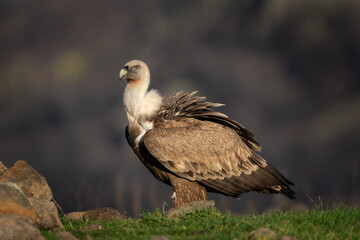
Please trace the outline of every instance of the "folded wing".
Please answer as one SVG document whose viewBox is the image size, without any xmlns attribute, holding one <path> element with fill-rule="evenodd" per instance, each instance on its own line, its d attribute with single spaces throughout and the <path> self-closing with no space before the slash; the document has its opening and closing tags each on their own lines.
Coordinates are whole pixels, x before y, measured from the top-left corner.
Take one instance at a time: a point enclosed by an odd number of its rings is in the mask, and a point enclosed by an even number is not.
<svg viewBox="0 0 360 240">
<path fill-rule="evenodd" d="M 200 183 L 210 191 L 217 192 L 236 197 L 242 193 L 254 190 L 267 193 L 283 193 L 289 197 L 293 197 L 293 193 L 289 186 L 290 182 L 284 176 L 248 147 L 236 130 L 224 125 L 214 122 L 201 120 L 193 118 L 185 118 L 181 120 L 168 120 L 160 122 L 157 127 L 146 132 L 144 139 L 144 145 L 151 155 L 155 158 L 167 169 L 182 178 Z"/>
</svg>

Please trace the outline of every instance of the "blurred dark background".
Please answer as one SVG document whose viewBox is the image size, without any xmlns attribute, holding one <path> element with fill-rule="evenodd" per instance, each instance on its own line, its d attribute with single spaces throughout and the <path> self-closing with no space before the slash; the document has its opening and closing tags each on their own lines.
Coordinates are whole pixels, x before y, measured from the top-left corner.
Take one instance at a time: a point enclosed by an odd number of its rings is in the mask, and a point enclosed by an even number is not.
<svg viewBox="0 0 360 240">
<path fill-rule="evenodd" d="M 118 81 L 118 73 L 125 62 L 132 59 L 143 59 L 150 68 L 152 76 L 151 86 L 165 95 L 181 90 L 191 91 L 197 89 L 211 101 L 226 103 L 222 111 L 254 132 L 263 147 L 262 156 L 286 174 L 296 184 L 297 200 L 290 203 L 313 206 L 307 195 L 315 201 L 319 198 L 329 206 L 341 203 L 359 207 L 360 193 L 360 124 L 360 2 L 356 0 L 284 1 L 222 1 L 218 0 L 188 1 L 97 1 L 93 0 L 67 1 L 20 1 L 2 0 L 0 4 L 0 159 L 8 168 L 18 159 L 26 160 L 47 179 L 57 201 L 66 212 L 109 206 L 135 217 L 144 209 L 162 208 L 165 201 L 171 206 L 172 189 L 154 179 L 127 145 L 123 134 L 127 121 L 123 108 L 122 95 L 125 83 Z M 249 193 L 237 200 L 212 194 L 210 196 L 222 210 L 230 210 L 235 213 L 258 212 L 276 208 L 289 203 L 283 197 Z"/>
</svg>

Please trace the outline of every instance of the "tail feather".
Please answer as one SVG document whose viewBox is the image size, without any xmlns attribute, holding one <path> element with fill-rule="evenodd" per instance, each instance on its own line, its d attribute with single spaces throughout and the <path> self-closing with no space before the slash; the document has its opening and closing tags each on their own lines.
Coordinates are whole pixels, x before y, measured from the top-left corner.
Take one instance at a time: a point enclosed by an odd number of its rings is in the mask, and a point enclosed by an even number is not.
<svg viewBox="0 0 360 240">
<path fill-rule="evenodd" d="M 233 176 L 222 180 L 218 179 L 208 179 L 198 182 L 205 187 L 208 191 L 220 193 L 228 196 L 237 197 L 244 193 L 251 191 L 255 191 L 264 193 L 268 194 L 279 193 L 291 199 L 295 199 L 295 192 L 291 188 L 294 184 L 281 173 L 276 169 L 270 165 L 264 168 L 260 168 L 256 171 L 254 171 L 249 175 L 243 173 L 239 176 Z"/>
</svg>

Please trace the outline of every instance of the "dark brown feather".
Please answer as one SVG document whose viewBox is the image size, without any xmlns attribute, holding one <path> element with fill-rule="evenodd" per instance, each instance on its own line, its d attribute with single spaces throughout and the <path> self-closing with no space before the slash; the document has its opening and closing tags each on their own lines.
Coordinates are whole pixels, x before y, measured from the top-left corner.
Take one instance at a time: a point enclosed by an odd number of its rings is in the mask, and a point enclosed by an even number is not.
<svg viewBox="0 0 360 240">
<path fill-rule="evenodd" d="M 229 127 L 233 129 L 241 136 L 248 147 L 255 151 L 260 151 L 261 147 L 259 143 L 258 144 L 254 138 L 254 134 L 248 130 L 241 124 L 227 117 L 227 115 L 213 110 L 210 108 L 224 106 L 224 104 L 219 103 L 205 102 L 206 97 L 202 97 L 194 96 L 198 91 L 194 91 L 189 93 L 183 93 L 182 91 L 174 94 L 166 99 L 162 109 L 159 116 L 165 119 L 171 119 L 179 117 L 187 117 L 196 118 L 202 120 L 215 122 Z"/>
</svg>

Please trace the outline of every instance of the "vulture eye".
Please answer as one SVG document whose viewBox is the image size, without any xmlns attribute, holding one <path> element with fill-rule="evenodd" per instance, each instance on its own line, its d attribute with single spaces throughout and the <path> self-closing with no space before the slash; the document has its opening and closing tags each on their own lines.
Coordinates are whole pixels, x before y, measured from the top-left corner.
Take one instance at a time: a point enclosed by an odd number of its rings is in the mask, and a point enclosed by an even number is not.
<svg viewBox="0 0 360 240">
<path fill-rule="evenodd" d="M 138 65 L 134 65 L 136 66 L 131 67 L 131 70 L 137 70 L 141 67 Z"/>
</svg>

